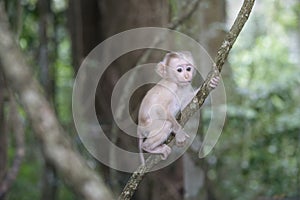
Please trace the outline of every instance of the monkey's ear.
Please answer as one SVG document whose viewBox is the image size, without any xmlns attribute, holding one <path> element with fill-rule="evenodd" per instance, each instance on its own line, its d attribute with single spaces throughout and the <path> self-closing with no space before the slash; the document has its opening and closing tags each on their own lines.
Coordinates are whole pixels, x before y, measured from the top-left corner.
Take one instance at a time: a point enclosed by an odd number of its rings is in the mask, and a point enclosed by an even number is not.
<svg viewBox="0 0 300 200">
<path fill-rule="evenodd" d="M 156 73 L 162 77 L 163 78 L 165 78 L 166 71 L 166 67 L 164 63 L 165 62 L 159 62 L 156 67 Z"/>
</svg>

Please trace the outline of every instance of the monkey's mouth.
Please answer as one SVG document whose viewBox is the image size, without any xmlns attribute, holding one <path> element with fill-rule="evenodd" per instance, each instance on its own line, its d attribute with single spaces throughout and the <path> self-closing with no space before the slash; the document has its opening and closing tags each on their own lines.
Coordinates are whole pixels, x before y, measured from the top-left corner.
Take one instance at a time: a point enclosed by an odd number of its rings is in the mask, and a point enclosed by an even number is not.
<svg viewBox="0 0 300 200">
<path fill-rule="evenodd" d="M 182 81 L 179 83 L 184 84 L 191 84 L 192 81 Z"/>
</svg>

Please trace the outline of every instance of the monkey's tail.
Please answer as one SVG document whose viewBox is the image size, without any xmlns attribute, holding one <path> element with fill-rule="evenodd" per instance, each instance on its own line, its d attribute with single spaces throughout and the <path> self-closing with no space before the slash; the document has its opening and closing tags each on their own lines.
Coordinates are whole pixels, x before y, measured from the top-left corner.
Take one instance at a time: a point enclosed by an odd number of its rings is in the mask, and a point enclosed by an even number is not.
<svg viewBox="0 0 300 200">
<path fill-rule="evenodd" d="M 143 153 L 142 147 L 143 139 L 142 135 L 138 129 L 139 144 L 139 151 L 140 159 L 142 163 L 142 165 L 145 165 L 145 159 Z"/>
</svg>

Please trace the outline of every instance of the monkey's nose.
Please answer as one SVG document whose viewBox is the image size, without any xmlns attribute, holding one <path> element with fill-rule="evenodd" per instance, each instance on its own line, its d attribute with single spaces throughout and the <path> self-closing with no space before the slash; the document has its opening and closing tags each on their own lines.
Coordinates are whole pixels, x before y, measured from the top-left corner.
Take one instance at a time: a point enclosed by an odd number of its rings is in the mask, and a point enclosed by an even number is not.
<svg viewBox="0 0 300 200">
<path fill-rule="evenodd" d="M 185 74 L 184 77 L 185 79 L 189 79 L 189 74 Z"/>
</svg>

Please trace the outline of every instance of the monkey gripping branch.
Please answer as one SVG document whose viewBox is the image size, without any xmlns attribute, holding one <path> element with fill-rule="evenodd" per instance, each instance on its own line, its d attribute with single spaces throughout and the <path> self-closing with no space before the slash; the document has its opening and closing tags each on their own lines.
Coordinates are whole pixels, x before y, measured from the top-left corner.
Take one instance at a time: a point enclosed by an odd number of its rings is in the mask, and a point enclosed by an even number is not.
<svg viewBox="0 0 300 200">
<path fill-rule="evenodd" d="M 249 17 L 255 2 L 255 0 L 244 0 L 243 4 L 230 30 L 227 34 L 220 48 L 219 49 L 215 58 L 215 64 L 202 85 L 201 85 L 200 89 L 196 95 L 190 103 L 186 107 L 182 112 L 180 116 L 179 124 L 183 127 L 190 117 L 201 107 L 205 100 L 208 96 L 212 89 L 209 85 L 213 78 L 218 76 L 221 71 L 224 64 L 232 47 L 245 24 Z M 145 165 L 141 165 L 131 176 L 119 197 L 119 200 L 127 200 L 131 199 L 139 184 L 142 180 L 146 173 L 154 166 L 161 161 L 161 156 L 157 155 L 152 155 L 146 160 Z M 171 135 L 167 140 L 167 145 L 175 137 Z"/>
</svg>

